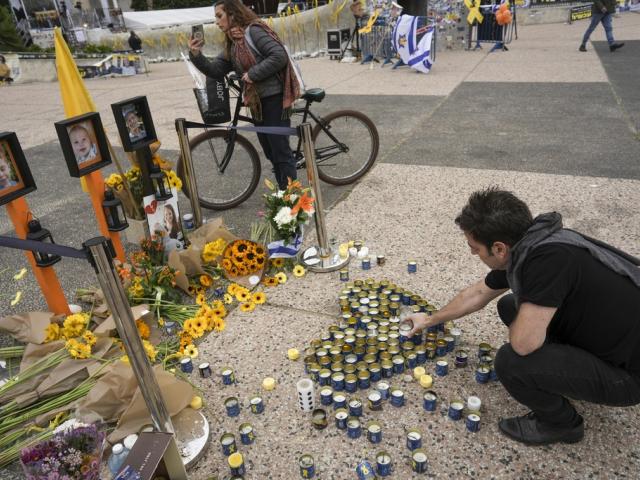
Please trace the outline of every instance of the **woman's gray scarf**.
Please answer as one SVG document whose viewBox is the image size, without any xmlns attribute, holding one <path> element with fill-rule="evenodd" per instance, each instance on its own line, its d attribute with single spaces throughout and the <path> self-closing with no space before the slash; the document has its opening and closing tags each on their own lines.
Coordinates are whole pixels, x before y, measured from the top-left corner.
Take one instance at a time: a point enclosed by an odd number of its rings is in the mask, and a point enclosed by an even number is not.
<svg viewBox="0 0 640 480">
<path fill-rule="evenodd" d="M 520 293 L 520 270 L 530 252 L 541 245 L 552 243 L 559 243 L 587 249 L 593 257 L 618 274 L 629 277 L 636 286 L 640 287 L 640 260 L 610 245 L 569 229 L 563 228 L 561 215 L 556 212 L 542 214 L 535 218 L 533 224 L 527 231 L 524 237 L 512 247 L 506 273 L 509 286 L 517 298 Z"/>
</svg>

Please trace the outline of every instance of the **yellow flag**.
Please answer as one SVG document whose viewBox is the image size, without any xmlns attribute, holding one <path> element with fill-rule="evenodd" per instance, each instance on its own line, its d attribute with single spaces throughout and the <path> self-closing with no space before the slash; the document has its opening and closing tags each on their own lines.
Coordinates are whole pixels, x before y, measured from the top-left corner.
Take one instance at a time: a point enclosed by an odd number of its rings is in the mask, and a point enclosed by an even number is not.
<svg viewBox="0 0 640 480">
<path fill-rule="evenodd" d="M 58 81 L 60 88 L 63 105 L 66 117 L 68 118 L 91 112 L 96 112 L 97 109 L 81 77 L 68 46 L 62 36 L 61 29 L 56 27 L 54 31 L 54 40 Z"/>
</svg>

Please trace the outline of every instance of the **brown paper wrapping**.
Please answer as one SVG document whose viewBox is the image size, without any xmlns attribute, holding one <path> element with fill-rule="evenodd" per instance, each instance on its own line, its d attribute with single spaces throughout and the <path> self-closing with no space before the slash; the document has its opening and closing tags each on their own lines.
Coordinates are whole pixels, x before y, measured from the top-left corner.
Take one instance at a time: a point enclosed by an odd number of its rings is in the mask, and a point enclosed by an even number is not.
<svg viewBox="0 0 640 480">
<path fill-rule="evenodd" d="M 170 416 L 176 415 L 189 405 L 193 397 L 193 389 L 188 383 L 178 379 L 172 374 L 163 370 L 159 364 L 154 370 L 161 392 L 165 405 Z M 145 402 L 138 388 L 134 395 L 133 399 L 120 419 L 115 431 L 109 435 L 108 439 L 111 444 L 132 433 L 138 433 L 143 426 L 151 423 L 151 419 Z"/>
<path fill-rule="evenodd" d="M 52 321 L 56 321 L 64 319 L 65 315 L 56 315 L 50 312 L 30 312 L 6 316 L 0 319 L 0 330 L 10 334 L 18 341 L 26 343 L 42 344 L 46 338 L 46 334 L 45 330 Z"/>
<path fill-rule="evenodd" d="M 71 390 L 94 373 L 102 366 L 102 362 L 93 358 L 88 359 L 71 359 L 65 360 L 49 372 L 44 373 L 13 389 L 1 398 L 2 402 L 9 400 L 15 400 L 20 406 L 27 406 L 45 397 L 49 397 Z M 28 345 L 25 354 L 29 351 L 28 361 L 32 362 L 36 354 L 40 358 L 65 346 L 63 341 L 57 341 L 40 346 Z M 100 338 L 92 350 L 92 355 L 98 359 L 113 357 L 120 352 L 112 348 L 113 341 L 109 338 Z M 24 368 L 24 359 L 20 369 Z"/>
<path fill-rule="evenodd" d="M 137 387 L 137 383 L 130 365 L 122 361 L 118 361 L 108 367 L 89 394 L 79 402 L 75 414 L 78 419 L 87 422 L 103 421 L 108 422 L 114 422 L 118 420 L 129 404 Z"/>
<path fill-rule="evenodd" d="M 94 329 L 94 333 L 98 336 L 111 335 L 116 333 L 116 326 L 112 315 L 110 315 Z M 136 306 L 131 307 L 132 312 L 135 320 L 142 318 L 150 325 L 152 324 L 147 316 L 153 316 L 148 304 L 141 304 Z"/>
</svg>

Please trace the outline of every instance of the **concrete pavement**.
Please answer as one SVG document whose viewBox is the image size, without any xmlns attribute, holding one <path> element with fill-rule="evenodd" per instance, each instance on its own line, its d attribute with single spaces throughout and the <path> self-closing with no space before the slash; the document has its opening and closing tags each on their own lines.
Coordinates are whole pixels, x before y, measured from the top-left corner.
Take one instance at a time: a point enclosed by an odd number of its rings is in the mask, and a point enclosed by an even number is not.
<svg viewBox="0 0 640 480">
<path fill-rule="evenodd" d="M 382 149 L 375 169 L 355 186 L 338 189 L 327 186 L 323 190 L 331 208 L 327 216 L 328 232 L 342 241 L 357 238 L 388 258 L 387 266 L 362 273 L 356 263 L 350 265 L 351 277 L 385 278 L 442 305 L 469 282 L 485 274 L 486 270 L 470 252 L 453 219 L 471 192 L 492 184 L 507 188 L 528 202 L 534 214 L 554 210 L 563 214 L 566 225 L 607 241 L 636 255 L 640 255 L 640 154 L 637 80 L 640 69 L 640 15 L 629 13 L 614 19 L 615 38 L 628 44 L 613 55 L 604 46 L 601 28 L 595 32 L 587 54 L 576 51 L 587 24 L 523 26 L 508 52 L 441 52 L 430 75 L 333 62 L 322 58 L 302 61 L 306 81 L 329 92 L 317 111 L 351 108 L 363 111 L 377 123 Z M 251 314 L 231 313 L 224 333 L 209 337 L 200 344 L 201 358 L 215 366 L 233 364 L 241 383 L 223 390 L 221 382 L 193 380 L 205 391 L 208 403 L 204 410 L 212 425 L 212 446 L 191 474 L 196 480 L 229 473 L 217 441 L 223 431 L 236 431 L 241 421 L 253 422 L 258 439 L 254 445 L 240 448 L 247 459 L 248 479 L 298 479 L 296 458 L 305 451 L 315 456 L 319 479 L 355 479 L 355 464 L 379 451 L 363 438 L 352 442 L 332 426 L 317 433 L 297 409 L 294 384 L 303 374 L 302 365 L 285 360 L 287 347 L 302 348 L 335 321 L 340 283 L 336 274 L 313 274 L 267 291 L 268 303 Z M 397 465 L 393 479 L 411 478 L 403 436 L 404 427 L 418 426 L 424 433 L 431 475 L 440 478 L 633 478 L 640 467 L 638 407 L 618 409 L 576 402 L 587 426 L 585 440 L 578 445 L 531 448 L 506 440 L 497 430 L 498 418 L 525 413 L 498 383 L 477 386 L 470 371 L 456 371 L 434 385 L 443 402 L 475 393 L 483 399 L 482 430 L 473 436 L 441 414 L 423 415 L 417 385 L 397 380 L 407 394 L 409 405 L 399 410 L 387 408 L 376 418 L 383 422 L 383 446 Z M 17 131 L 39 187 L 27 200 L 58 242 L 76 246 L 97 232 L 86 199 L 75 179 L 69 179 L 52 123 L 63 117 L 56 84 L 31 84 L 0 89 L 3 112 L 0 129 Z M 198 118 L 189 77 L 181 64 L 160 64 L 147 76 L 86 82 L 113 140 L 117 140 L 109 104 L 139 94 L 147 95 L 166 157 L 176 157 L 177 143 L 172 121 L 177 117 Z M 44 307 L 32 278 L 15 285 L 10 276 L 26 262 L 21 254 L 0 250 L 3 313 Z M 470 352 L 482 340 L 499 346 L 507 336 L 491 306 L 458 322 Z M 225 417 L 222 399 L 236 393 L 244 403 L 259 390 L 263 376 L 275 376 L 280 384 L 274 393 L 263 393 L 267 411 L 260 417 L 243 412 L 239 422 Z M 56 267 L 70 299 L 75 288 L 95 284 L 88 266 L 66 260 Z M 248 202 L 222 215 L 238 234 L 248 234 L 248 225 L 262 205 L 258 191 Z M 25 299 L 12 309 L 7 302 L 17 287 L 25 291 Z M 418 261 L 418 274 L 406 274 L 407 260 Z M 0 234 L 10 233 L 6 216 L 0 214 Z"/>
</svg>

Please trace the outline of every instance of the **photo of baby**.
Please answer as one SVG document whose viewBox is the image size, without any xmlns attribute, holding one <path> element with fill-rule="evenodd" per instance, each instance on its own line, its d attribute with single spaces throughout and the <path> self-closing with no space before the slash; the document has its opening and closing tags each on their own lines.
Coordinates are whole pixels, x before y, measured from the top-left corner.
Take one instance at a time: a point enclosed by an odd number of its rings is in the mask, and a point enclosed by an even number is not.
<svg viewBox="0 0 640 480">
<path fill-rule="evenodd" d="M 143 139 L 147 136 L 147 132 L 138 112 L 137 106 L 134 104 L 123 109 L 123 114 L 130 140 L 133 143 Z"/>
<path fill-rule="evenodd" d="M 101 161 L 101 156 L 98 150 L 94 128 L 91 121 L 87 121 L 68 126 L 67 131 L 75 157 L 78 166 L 82 166 L 87 162 L 93 163 Z"/>
<path fill-rule="evenodd" d="M 8 142 L 0 142 L 0 195 L 13 191 L 21 187 L 21 183 L 16 172 L 15 166 L 11 157 L 11 151 L 7 143 Z"/>
</svg>

